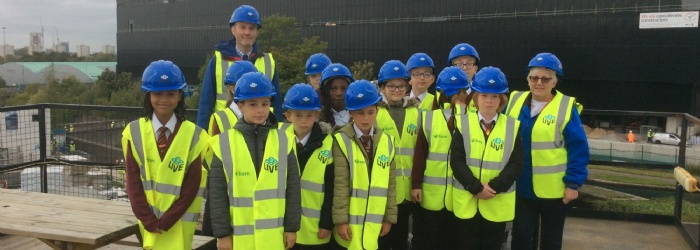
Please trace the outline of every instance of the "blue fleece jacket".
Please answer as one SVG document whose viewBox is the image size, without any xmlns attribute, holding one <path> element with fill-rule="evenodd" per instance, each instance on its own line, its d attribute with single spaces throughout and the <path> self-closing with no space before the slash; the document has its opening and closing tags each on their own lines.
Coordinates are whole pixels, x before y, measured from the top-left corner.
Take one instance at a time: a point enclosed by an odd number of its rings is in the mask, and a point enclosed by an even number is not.
<svg viewBox="0 0 700 250">
<path fill-rule="evenodd" d="M 571 111 L 570 120 L 565 126 L 563 133 L 568 159 L 566 172 L 562 181 L 567 184 L 575 184 L 579 186 L 583 185 L 587 178 L 588 174 L 587 166 L 590 158 L 589 146 L 587 140 L 577 108 L 573 107 Z M 534 125 L 539 115 L 530 118 L 530 106 L 531 96 L 528 96 L 520 112 L 518 119 L 521 123 L 520 128 L 520 133 L 524 147 L 524 164 L 522 173 L 516 181 L 516 196 L 529 199 L 538 199 L 533 190 L 532 175 L 532 157 L 531 153 L 532 131 Z"/>
<path fill-rule="evenodd" d="M 209 120 L 211 116 L 215 111 L 216 95 L 216 66 L 217 68 L 215 55 L 214 57 L 213 55 L 208 64 L 200 94 L 200 100 L 197 118 L 197 125 L 202 128 L 208 128 Z M 221 52 L 223 59 L 234 61 L 243 60 L 236 51 L 236 43 L 235 38 L 228 41 L 221 41 L 215 46 L 215 50 Z M 282 102 L 283 98 L 280 87 L 277 71 L 275 70 L 272 82 L 274 89 L 275 87 L 276 96 L 272 103 L 274 110 L 274 114 L 278 117 L 282 117 Z M 263 56 L 263 52 L 259 50 L 255 42 L 249 59 L 253 64 L 259 58 Z"/>
</svg>

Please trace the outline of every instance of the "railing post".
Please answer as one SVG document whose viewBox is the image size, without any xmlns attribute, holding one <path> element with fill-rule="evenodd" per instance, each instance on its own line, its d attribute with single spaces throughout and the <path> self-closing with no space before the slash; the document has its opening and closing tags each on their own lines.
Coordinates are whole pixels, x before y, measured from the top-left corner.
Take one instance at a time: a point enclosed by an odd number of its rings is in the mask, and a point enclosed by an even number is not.
<svg viewBox="0 0 700 250">
<path fill-rule="evenodd" d="M 47 163 L 46 146 L 47 146 L 46 141 L 47 136 L 46 135 L 46 114 L 44 105 L 40 105 L 38 109 L 39 134 L 39 138 L 40 162 Z M 41 168 L 41 193 L 48 193 L 48 182 L 47 165 L 42 163 Z"/>
<path fill-rule="evenodd" d="M 682 208 L 683 194 L 685 190 L 684 190 L 682 186 L 677 183 L 676 184 L 675 204 L 674 207 L 674 217 L 679 221 L 683 221 L 681 220 L 682 214 Z"/>
<path fill-rule="evenodd" d="M 682 114 L 681 135 L 679 146 L 678 162 L 679 166 L 685 168 L 686 145 L 687 137 L 688 121 L 684 114 L 683 116 Z"/>
</svg>

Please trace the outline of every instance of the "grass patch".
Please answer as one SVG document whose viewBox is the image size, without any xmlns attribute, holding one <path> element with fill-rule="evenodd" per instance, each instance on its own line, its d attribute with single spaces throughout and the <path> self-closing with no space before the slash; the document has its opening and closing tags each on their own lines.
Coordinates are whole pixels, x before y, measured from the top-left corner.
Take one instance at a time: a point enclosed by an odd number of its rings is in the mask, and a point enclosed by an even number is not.
<svg viewBox="0 0 700 250">
<path fill-rule="evenodd" d="M 600 197 L 607 197 L 608 199 L 621 198 L 630 198 L 631 196 L 621 192 L 617 192 L 612 190 L 607 189 L 591 185 L 585 185 L 580 188 L 580 193 L 585 193 L 594 195 Z"/>
<path fill-rule="evenodd" d="M 589 165 L 588 168 L 591 169 L 603 170 L 608 171 L 624 173 L 655 177 L 668 178 L 672 179 L 674 178 L 672 170 L 663 170 L 647 168 L 636 168 L 611 166 L 597 165 Z"/>
<path fill-rule="evenodd" d="M 646 201 L 630 200 L 613 200 L 601 201 L 595 200 L 589 201 L 593 209 L 605 211 L 621 212 L 626 213 L 652 214 L 659 215 L 673 215 L 675 200 L 671 197 L 665 198 L 651 199 Z M 682 221 L 689 222 L 697 222 L 700 218 L 698 211 L 700 211 L 700 204 L 683 201 L 682 217 Z"/>
<path fill-rule="evenodd" d="M 610 173 L 604 173 L 590 172 L 588 178 L 591 179 L 597 179 L 617 182 L 624 183 L 639 184 L 643 185 L 666 186 L 672 186 L 673 184 L 667 181 L 651 179 L 643 178 L 637 178 L 630 176 L 621 175 L 617 175 Z M 669 180 L 673 180 L 670 177 Z"/>
</svg>

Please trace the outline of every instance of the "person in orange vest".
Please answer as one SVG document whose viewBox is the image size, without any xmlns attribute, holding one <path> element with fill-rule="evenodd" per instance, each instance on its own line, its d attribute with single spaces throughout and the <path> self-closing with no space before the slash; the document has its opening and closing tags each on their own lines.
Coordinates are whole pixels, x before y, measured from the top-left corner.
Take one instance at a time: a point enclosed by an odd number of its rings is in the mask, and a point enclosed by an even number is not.
<svg viewBox="0 0 700 250">
<path fill-rule="evenodd" d="M 632 131 L 633 130 L 630 130 L 627 136 L 629 144 L 630 143 L 634 143 L 635 138 L 633 137 L 635 137 Z"/>
</svg>

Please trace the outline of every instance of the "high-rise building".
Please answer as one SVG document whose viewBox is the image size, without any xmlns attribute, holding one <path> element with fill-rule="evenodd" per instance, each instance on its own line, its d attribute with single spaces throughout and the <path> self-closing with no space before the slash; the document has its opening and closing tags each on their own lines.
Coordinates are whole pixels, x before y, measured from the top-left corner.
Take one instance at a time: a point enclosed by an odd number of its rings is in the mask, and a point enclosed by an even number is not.
<svg viewBox="0 0 700 250">
<path fill-rule="evenodd" d="M 115 54 L 116 51 L 116 47 L 112 45 L 103 45 L 102 48 L 102 53 L 105 54 Z"/>
<path fill-rule="evenodd" d="M 55 46 L 54 51 L 57 53 L 69 53 L 69 43 L 67 42 L 60 42 L 56 45 Z"/>
<path fill-rule="evenodd" d="M 0 46 L 0 56 L 4 56 L 2 57 L 9 56 L 14 56 L 14 47 L 13 45 L 9 45 L 5 44 L 6 45 Z"/>
<path fill-rule="evenodd" d="M 76 46 L 76 52 L 78 57 L 86 57 L 90 56 L 90 47 L 87 45 L 81 45 L 83 44 Z"/>
<path fill-rule="evenodd" d="M 42 44 L 42 34 L 38 32 L 31 32 L 30 35 L 30 41 L 28 53 L 29 55 L 33 55 L 35 53 L 44 51 Z"/>
</svg>

